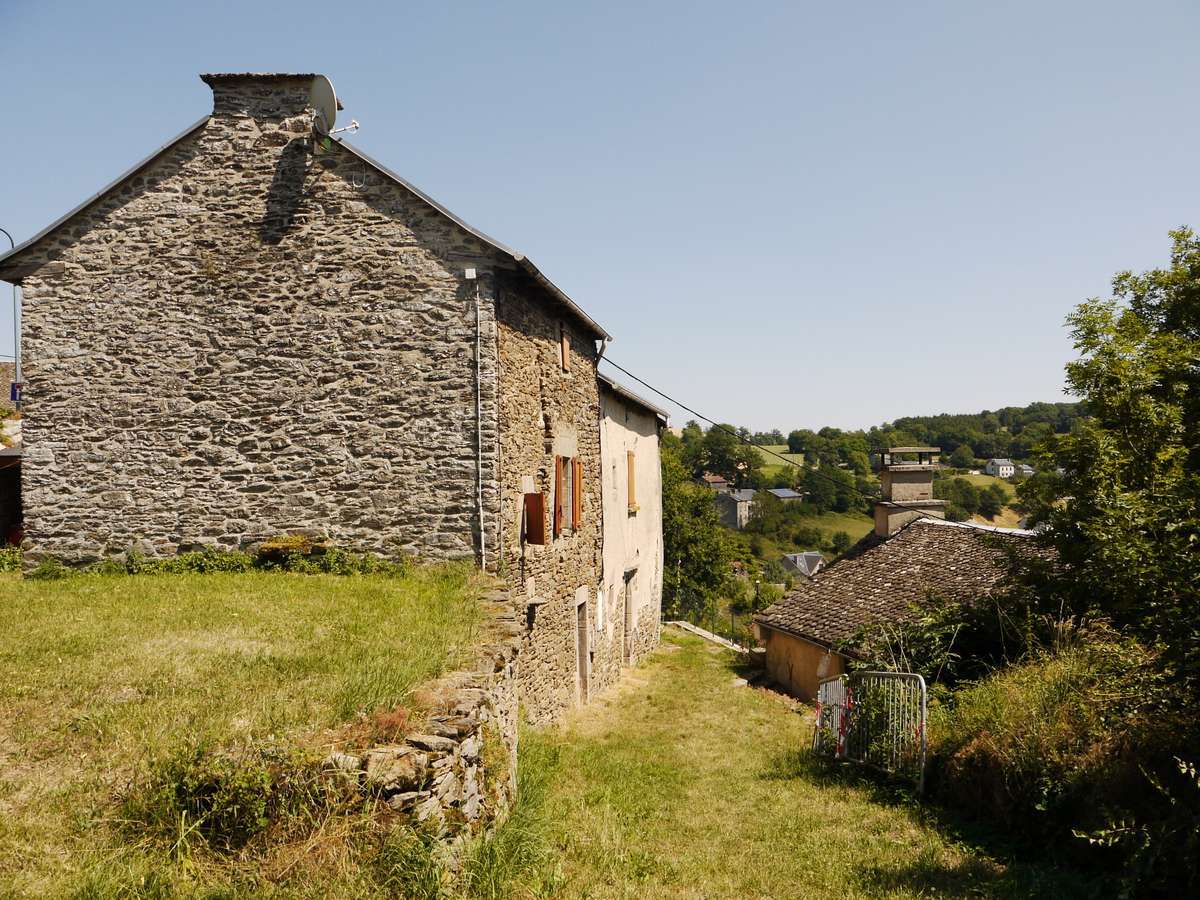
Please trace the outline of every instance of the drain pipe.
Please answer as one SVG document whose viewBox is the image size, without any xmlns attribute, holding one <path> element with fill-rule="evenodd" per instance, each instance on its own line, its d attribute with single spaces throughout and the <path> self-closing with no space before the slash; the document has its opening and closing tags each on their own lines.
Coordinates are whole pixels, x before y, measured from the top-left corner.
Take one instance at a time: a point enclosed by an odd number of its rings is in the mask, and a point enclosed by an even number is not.
<svg viewBox="0 0 1200 900">
<path fill-rule="evenodd" d="M 479 548 L 481 569 L 485 571 L 487 566 L 486 547 L 486 534 L 484 514 L 483 485 L 484 472 L 483 467 L 482 403 L 482 303 L 476 269 L 472 267 L 465 270 L 465 279 L 475 282 L 475 309 L 476 343 L 475 347 L 476 379 L 477 486 L 477 502 L 479 525 Z"/>
</svg>

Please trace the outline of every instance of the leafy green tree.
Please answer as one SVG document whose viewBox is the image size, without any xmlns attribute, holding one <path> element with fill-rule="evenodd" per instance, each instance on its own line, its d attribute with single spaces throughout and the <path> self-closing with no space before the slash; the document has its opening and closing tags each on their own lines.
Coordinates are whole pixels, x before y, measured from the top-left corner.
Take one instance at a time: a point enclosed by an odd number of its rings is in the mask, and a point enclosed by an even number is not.
<svg viewBox="0 0 1200 900">
<path fill-rule="evenodd" d="M 692 481 L 692 474 L 683 464 L 684 442 L 665 431 L 661 440 L 664 561 L 663 583 L 664 611 L 671 616 L 702 616 L 710 613 L 731 576 L 732 548 L 720 523 L 712 492 Z"/>
<path fill-rule="evenodd" d="M 969 444 L 963 443 L 958 446 L 950 455 L 948 460 L 951 466 L 958 468 L 968 469 L 974 467 L 976 460 L 973 449 Z"/>
<path fill-rule="evenodd" d="M 1084 398 L 1090 416 L 1075 423 L 1072 432 L 1051 437 L 1039 449 L 1040 471 L 1062 471 L 1061 475 L 1035 477 L 1020 486 L 1021 501 L 1036 521 L 1049 524 L 1045 540 L 1057 550 L 1061 567 L 1047 572 L 1034 569 L 1021 573 L 1045 603 L 1060 603 L 1078 618 L 1098 611 L 1153 645 L 1162 646 L 1169 673 L 1188 687 L 1180 693 L 1194 711 L 1200 703 L 1200 500 L 1200 240 L 1187 228 L 1171 232 L 1173 243 L 1169 267 L 1138 274 L 1123 271 L 1114 278 L 1112 299 L 1092 299 L 1080 305 L 1068 319 L 1080 358 L 1066 366 L 1069 391 Z"/>
<path fill-rule="evenodd" d="M 988 519 L 994 519 L 1002 510 L 1007 500 L 1007 494 L 999 485 L 993 484 L 978 492 L 978 503 L 977 510 L 980 515 Z"/>
<path fill-rule="evenodd" d="M 760 483 L 763 463 L 759 450 L 739 437 L 741 430 L 727 424 L 717 427 L 711 427 L 704 435 L 702 445 L 702 463 L 706 470 L 721 475 L 737 488 L 743 488 Z"/>
<path fill-rule="evenodd" d="M 852 540 L 847 532 L 843 531 L 837 531 L 832 535 L 831 544 L 835 553 L 840 554 L 849 549 L 852 544 Z"/>
</svg>

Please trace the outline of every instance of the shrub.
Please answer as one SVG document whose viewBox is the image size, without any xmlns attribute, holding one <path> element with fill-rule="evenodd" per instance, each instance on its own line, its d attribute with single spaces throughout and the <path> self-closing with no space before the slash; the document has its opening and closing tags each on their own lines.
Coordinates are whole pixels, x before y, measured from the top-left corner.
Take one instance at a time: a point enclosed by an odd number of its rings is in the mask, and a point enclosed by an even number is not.
<svg viewBox="0 0 1200 900">
<path fill-rule="evenodd" d="M 0 573 L 20 571 L 22 558 L 20 548 L 13 546 L 0 547 Z"/>
</svg>

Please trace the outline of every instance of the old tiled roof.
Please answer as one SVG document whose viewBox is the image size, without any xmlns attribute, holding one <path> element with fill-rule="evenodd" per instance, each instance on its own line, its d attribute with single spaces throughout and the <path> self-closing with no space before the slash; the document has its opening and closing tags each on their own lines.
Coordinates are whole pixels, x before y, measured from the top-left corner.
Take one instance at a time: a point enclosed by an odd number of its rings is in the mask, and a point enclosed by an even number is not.
<svg viewBox="0 0 1200 900">
<path fill-rule="evenodd" d="M 912 609 L 935 595 L 948 600 L 969 601 L 989 595 L 999 584 L 1004 576 L 1005 543 L 1015 541 L 1030 542 L 1032 532 L 986 528 L 929 519 L 916 520 L 885 541 L 866 539 L 847 555 L 798 586 L 791 594 L 757 614 L 755 623 L 799 636 L 822 645 L 835 647 L 854 635 L 860 626 L 879 621 L 901 621 L 912 616 Z"/>
</svg>

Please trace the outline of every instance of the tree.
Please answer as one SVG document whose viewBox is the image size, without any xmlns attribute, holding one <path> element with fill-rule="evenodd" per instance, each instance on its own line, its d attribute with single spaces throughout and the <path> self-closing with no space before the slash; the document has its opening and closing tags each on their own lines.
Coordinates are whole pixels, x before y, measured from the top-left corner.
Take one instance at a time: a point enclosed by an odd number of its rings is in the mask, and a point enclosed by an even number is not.
<svg viewBox="0 0 1200 900">
<path fill-rule="evenodd" d="M 739 438 L 739 429 L 727 424 L 711 427 L 704 435 L 702 445 L 702 464 L 706 470 L 723 476 L 736 487 L 741 488 L 759 483 L 763 462 L 759 449 Z"/>
<path fill-rule="evenodd" d="M 720 525 L 716 506 L 711 492 L 693 482 L 690 471 L 683 464 L 683 441 L 664 431 L 661 442 L 664 567 L 663 577 L 664 611 L 671 616 L 703 615 L 710 611 L 731 576 L 732 549 L 725 531 Z"/>
<path fill-rule="evenodd" d="M 977 510 L 980 515 L 990 520 L 1000 514 L 1007 501 L 1007 495 L 1004 489 L 998 484 L 992 484 L 978 493 L 978 503 Z"/>
<path fill-rule="evenodd" d="M 1200 243 L 1190 228 L 1171 232 L 1173 243 L 1169 267 L 1138 274 L 1123 272 L 1114 277 L 1112 299 L 1092 299 L 1080 305 L 1068 319 L 1079 358 L 1066 366 L 1069 391 L 1084 398 L 1090 417 L 1077 421 L 1071 433 L 1051 435 L 1039 448 L 1040 473 L 1019 487 L 1021 501 L 1035 521 L 1049 524 L 1045 540 L 1056 549 L 1061 566 L 1048 572 L 1031 568 L 1019 574 L 1045 603 L 1060 604 L 1078 619 L 1096 612 L 1162 649 L 1169 674 L 1185 687 L 1179 693 L 1194 710 L 1200 687 L 1200 473 Z"/>
<path fill-rule="evenodd" d="M 837 531 L 832 535 L 831 544 L 834 552 L 838 554 L 844 553 L 852 545 L 852 540 L 847 532 L 843 531 Z"/>
<path fill-rule="evenodd" d="M 971 469 L 975 464 L 976 460 L 973 449 L 969 444 L 963 443 L 958 446 L 949 456 L 949 462 L 951 466 L 958 468 Z"/>
</svg>

